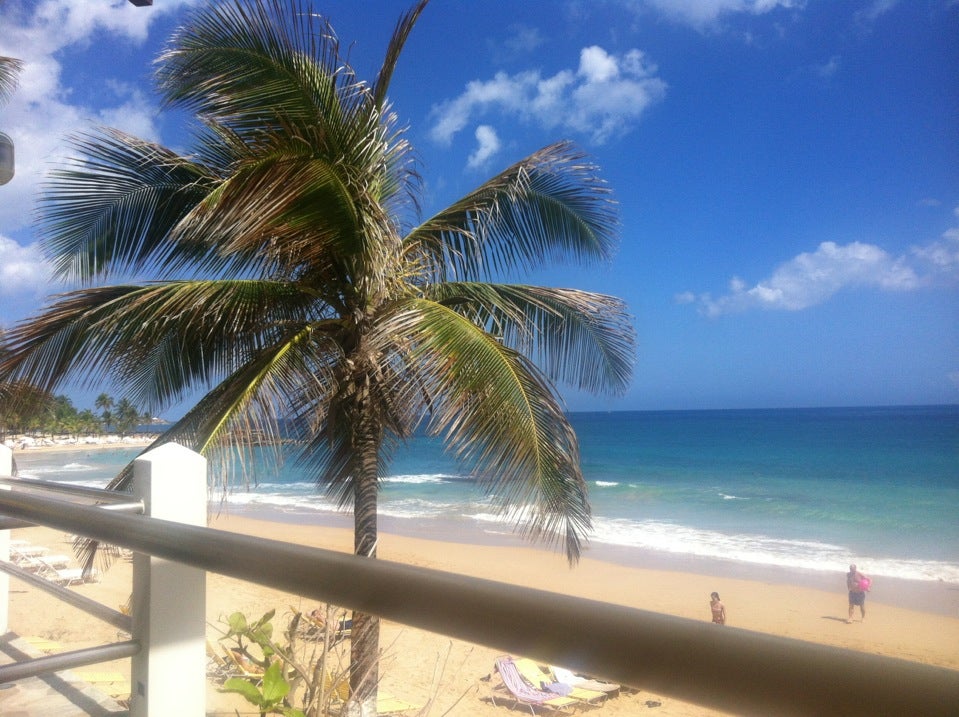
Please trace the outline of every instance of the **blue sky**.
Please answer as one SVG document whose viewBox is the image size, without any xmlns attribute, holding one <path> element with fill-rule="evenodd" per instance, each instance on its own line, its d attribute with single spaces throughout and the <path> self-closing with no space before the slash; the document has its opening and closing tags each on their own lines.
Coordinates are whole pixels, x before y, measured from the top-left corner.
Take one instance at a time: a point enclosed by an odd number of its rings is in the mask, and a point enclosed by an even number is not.
<svg viewBox="0 0 959 717">
<path fill-rule="evenodd" d="M 959 3 L 954 0 L 565 0 L 518 2 L 433 0 L 416 26 L 394 77 L 390 99 L 419 155 L 426 186 L 425 212 L 444 206 L 506 165 L 555 140 L 571 138 L 597 162 L 619 201 L 621 250 L 609 267 L 557 267 L 527 280 L 618 294 L 634 315 L 639 343 L 632 387 L 623 398 L 597 399 L 562 390 L 571 409 L 671 409 L 959 403 Z M 0 53 L 27 62 L 17 94 L 0 111 L 0 129 L 15 140 L 18 174 L 0 190 L 0 326 L 24 319 L 60 287 L 51 282 L 30 224 L 34 195 L 45 171 L 63 154 L 63 136 L 98 123 L 115 126 L 184 151 L 190 146 L 183 116 L 159 109 L 150 82 L 151 60 L 198 0 L 154 0 L 154 7 L 136 9 L 125 0 L 0 0 Z M 316 0 L 315 8 L 330 17 L 357 73 L 372 79 L 405 0 Z M 75 391 L 75 402 L 85 408 L 89 396 Z"/>
</svg>

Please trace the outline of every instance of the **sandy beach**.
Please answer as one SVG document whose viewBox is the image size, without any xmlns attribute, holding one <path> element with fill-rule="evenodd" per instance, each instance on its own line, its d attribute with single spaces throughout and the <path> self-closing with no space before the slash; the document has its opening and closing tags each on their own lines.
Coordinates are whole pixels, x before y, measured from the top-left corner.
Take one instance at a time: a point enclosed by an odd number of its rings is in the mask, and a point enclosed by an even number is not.
<svg viewBox="0 0 959 717">
<path fill-rule="evenodd" d="M 455 544 L 380 533 L 379 556 L 384 559 L 522 585 L 696 619 L 709 620 L 708 594 L 715 590 L 721 593 L 731 626 L 959 669 L 959 616 L 943 615 L 944 610 L 930 611 L 901 607 L 902 597 L 883 601 L 880 580 L 868 602 L 867 620 L 847 625 L 843 575 L 837 575 L 833 590 L 759 579 L 704 574 L 629 566 L 587 558 L 570 570 L 561 556 L 531 547 Z M 488 703 L 489 683 L 481 679 L 490 673 L 497 651 L 384 621 L 381 645 L 385 653 L 381 669 L 382 688 L 417 705 L 432 701 L 429 715 L 509 715 L 508 708 Z M 116 630 L 74 609 L 62 606 L 43 593 L 14 580 L 11 584 L 10 626 L 15 633 L 50 638 L 71 649 L 117 640 Z M 311 611 L 316 604 L 279 591 L 212 574 L 208 578 L 207 616 L 209 637 L 215 639 L 224 617 L 238 610 L 254 618 L 271 609 L 277 609 L 276 624 L 283 625 L 293 609 Z M 348 552 L 353 544 L 350 530 L 255 520 L 231 514 L 211 518 L 211 527 Z M 602 712 L 615 716 L 651 713 L 663 715 L 711 715 L 720 713 L 642 690 L 609 700 Z M 99 581 L 74 588 L 106 605 L 119 606 L 129 597 L 131 563 L 119 560 Z M 43 528 L 13 530 L 13 538 L 44 546 L 58 553 L 69 552 L 70 544 L 61 532 Z M 218 693 L 215 684 L 209 683 L 208 715 L 253 714 L 247 705 L 231 696 Z M 959 586 L 941 584 L 943 601 L 955 600 Z M 122 662 L 102 668 L 129 670 Z"/>
<path fill-rule="evenodd" d="M 2 442 L 14 451 L 35 452 L 50 452 L 103 450 L 141 446 L 147 446 L 158 436 L 154 434 L 139 434 L 122 436 L 111 434 L 100 436 L 86 436 L 77 438 L 37 439 L 27 436 L 11 436 Z"/>
</svg>

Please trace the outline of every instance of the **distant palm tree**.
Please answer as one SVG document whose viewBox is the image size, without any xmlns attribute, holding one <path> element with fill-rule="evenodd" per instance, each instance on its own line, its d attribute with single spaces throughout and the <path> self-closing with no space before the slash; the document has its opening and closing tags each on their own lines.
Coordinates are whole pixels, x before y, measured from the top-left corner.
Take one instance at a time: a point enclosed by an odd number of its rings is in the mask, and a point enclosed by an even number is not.
<svg viewBox="0 0 959 717">
<path fill-rule="evenodd" d="M 387 89 L 408 34 L 427 3 L 422 0 L 399 20 L 373 83 L 360 83 L 342 55 L 335 34 L 305 0 L 232 0 L 211 5 L 178 31 L 158 61 L 158 86 L 168 104 L 194 111 L 203 124 L 194 153 L 187 156 L 109 128 L 74 139 L 81 159 L 54 174 L 42 198 L 41 230 L 59 276 L 88 283 L 135 272 L 158 280 L 73 290 L 13 331 L 4 372 L 53 387 L 70 377 L 110 377 L 138 404 L 160 409 L 204 386 L 210 389 L 158 442 L 178 441 L 206 454 L 245 431 L 276 431 L 276 418 L 283 417 L 299 439 L 301 465 L 344 507 L 353 506 L 356 554 L 376 557 L 377 492 L 394 448 L 422 428 L 476 468 L 477 479 L 503 509 L 527 506 L 516 521 L 527 536 L 562 545 L 572 564 L 592 523 L 575 436 L 553 384 L 557 379 L 582 390 L 622 392 L 630 381 L 635 336 L 624 304 L 616 298 L 582 291 L 502 282 L 565 256 L 584 262 L 608 259 L 615 246 L 616 213 L 608 189 L 588 162 L 567 143 L 551 145 L 514 164 L 424 221 L 418 215 L 419 182 L 410 148 L 386 101 Z M 374 616 L 354 614 L 351 686 L 368 712 L 376 695 L 379 624 Z"/>
<path fill-rule="evenodd" d="M 112 397 L 106 393 L 100 393 L 95 401 L 95 407 L 101 411 L 100 418 L 104 431 L 107 431 L 113 424 L 113 414 L 112 410 L 114 406 L 114 401 Z"/>
</svg>

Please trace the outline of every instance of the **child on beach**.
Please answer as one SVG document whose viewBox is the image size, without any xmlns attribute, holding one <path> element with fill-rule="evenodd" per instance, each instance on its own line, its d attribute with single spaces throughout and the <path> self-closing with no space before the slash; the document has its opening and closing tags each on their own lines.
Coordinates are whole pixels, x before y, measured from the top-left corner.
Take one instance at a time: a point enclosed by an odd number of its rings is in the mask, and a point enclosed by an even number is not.
<svg viewBox="0 0 959 717">
<path fill-rule="evenodd" d="M 724 605 L 721 601 L 718 592 L 712 592 L 711 595 L 710 607 L 712 615 L 712 622 L 716 624 L 724 625 L 726 621 L 726 613 Z"/>
</svg>

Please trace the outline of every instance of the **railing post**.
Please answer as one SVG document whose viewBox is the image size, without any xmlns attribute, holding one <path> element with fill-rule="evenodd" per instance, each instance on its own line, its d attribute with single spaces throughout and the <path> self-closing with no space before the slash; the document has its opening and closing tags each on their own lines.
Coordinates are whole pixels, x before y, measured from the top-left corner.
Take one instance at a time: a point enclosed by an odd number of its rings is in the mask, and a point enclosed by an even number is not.
<svg viewBox="0 0 959 717">
<path fill-rule="evenodd" d="M 206 696 L 205 619 L 206 605 L 206 575 L 203 570 L 136 552 L 133 561 L 133 593 L 132 606 L 133 636 L 140 641 L 142 649 L 132 660 L 130 717 L 204 717 Z M 133 495 L 144 502 L 146 516 L 197 526 L 207 526 L 206 458 L 173 442 L 148 452 L 134 461 Z"/>
<path fill-rule="evenodd" d="M 9 595 L 10 577 L 5 573 L 0 573 L 0 635 L 6 634 L 9 628 Z M 12 450 L 0 442 L 0 476 L 8 477 L 12 475 Z M 10 530 L 0 530 L 0 560 L 9 561 Z M 0 486 L 0 490 L 5 488 L 9 490 L 9 486 Z"/>
</svg>

